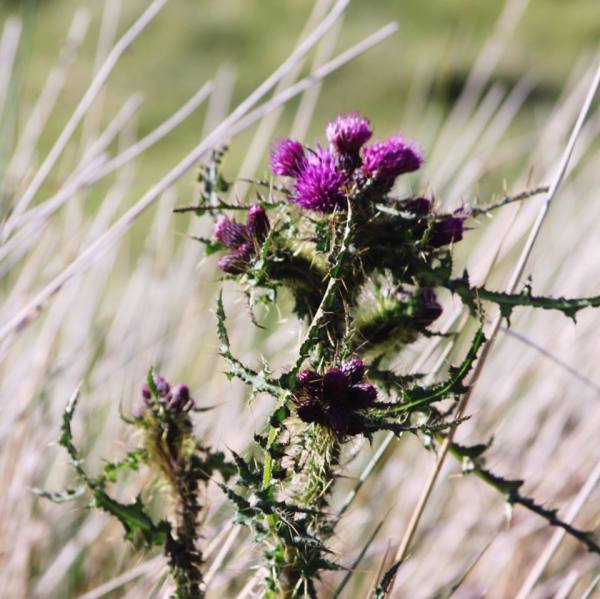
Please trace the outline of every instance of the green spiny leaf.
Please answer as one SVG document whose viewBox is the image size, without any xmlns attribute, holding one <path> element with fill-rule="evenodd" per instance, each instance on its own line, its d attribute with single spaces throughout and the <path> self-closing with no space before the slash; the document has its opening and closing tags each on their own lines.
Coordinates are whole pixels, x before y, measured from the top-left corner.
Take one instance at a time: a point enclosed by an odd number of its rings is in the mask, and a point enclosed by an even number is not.
<svg viewBox="0 0 600 599">
<path fill-rule="evenodd" d="M 458 294 L 464 303 L 474 312 L 478 311 L 479 301 L 489 301 L 498 305 L 502 316 L 508 320 L 514 308 L 520 306 L 526 306 L 548 310 L 557 310 L 574 320 L 578 311 L 588 307 L 600 307 L 600 295 L 586 298 L 577 298 L 569 299 L 562 297 L 556 298 L 532 295 L 530 287 L 526 287 L 522 292 L 514 294 L 493 291 L 480 287 L 470 287 L 466 270 L 462 278 L 449 281 L 446 285 L 450 290 Z"/>
<path fill-rule="evenodd" d="M 162 521 L 156 526 L 145 511 L 140 497 L 138 496 L 135 502 L 130 504 L 124 504 L 113 499 L 100 488 L 93 489 L 93 496 L 97 507 L 109 513 L 120 521 L 125 530 L 125 536 L 128 540 L 133 541 L 135 533 L 139 531 L 147 543 L 151 545 L 164 545 L 170 532 L 170 524 L 166 521 Z"/>
</svg>

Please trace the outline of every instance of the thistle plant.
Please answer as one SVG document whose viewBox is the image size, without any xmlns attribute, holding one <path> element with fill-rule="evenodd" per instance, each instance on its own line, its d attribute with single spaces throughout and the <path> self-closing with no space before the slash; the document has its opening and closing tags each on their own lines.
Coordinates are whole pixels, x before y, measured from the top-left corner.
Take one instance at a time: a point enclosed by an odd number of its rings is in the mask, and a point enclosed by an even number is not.
<svg viewBox="0 0 600 599">
<path fill-rule="evenodd" d="M 323 571 L 345 569 L 344 561 L 334 557 L 327 545 L 339 519 L 331 502 L 333 489 L 344 468 L 340 460 L 346 444 L 358 435 L 370 439 L 381 430 L 418 435 L 427 449 L 435 449 L 450 431 L 464 420 L 458 404 L 469 388 L 469 375 L 486 340 L 484 325 L 488 305 L 495 304 L 507 320 L 517 306 L 561 311 L 573 319 L 580 309 L 600 306 L 600 297 L 567 299 L 536 296 L 529 285 L 518 293 L 508 294 L 471 284 L 466 270 L 459 276 L 454 275 L 453 249 L 476 224 L 475 216 L 536 193 L 528 192 L 487 207 L 465 207 L 450 213 L 440 209 L 432 199 L 423 196 L 397 197 L 393 189 L 398 178 L 419 169 L 424 158 L 417 144 L 400 135 L 369 143 L 373 134 L 369 121 L 357 114 L 341 115 L 326 128 L 327 146 L 309 147 L 289 138 L 274 142 L 269 159 L 274 180 L 256 182 L 256 204 L 227 204 L 211 191 L 230 186 L 219 172 L 223 153 L 218 153 L 200 176 L 204 189 L 199 204 L 185 209 L 201 216 L 209 213 L 215 220 L 214 239 L 201 239 L 210 251 L 223 251 L 218 263 L 224 278 L 236 280 L 250 304 L 279 302 L 280 291 L 291 292 L 303 339 L 288 368 L 276 374 L 265 363 L 258 368 L 240 362 L 230 345 L 223 302 L 219 296 L 217 311 L 220 352 L 229 365 L 228 376 L 242 379 L 254 394 L 266 393 L 277 399 L 276 408 L 256 441 L 263 451 L 263 458 L 234 456 L 239 473 L 236 487 L 222 486 L 238 510 L 238 521 L 252 528 L 264 554 L 264 597 L 318 597 L 317 582 Z M 472 314 L 477 328 L 462 363 L 450 368 L 445 378 L 427 386 L 394 368 L 394 359 L 402 348 L 422 337 L 438 334 L 430 327 L 444 312 L 437 295 L 444 289 L 458 296 Z M 556 512 L 521 494 L 523 481 L 504 478 L 487 469 L 484 455 L 489 445 L 464 446 L 453 442 L 449 452 L 462 462 L 464 473 L 472 473 L 502 493 L 509 504 L 520 504 L 580 540 L 591 552 L 600 552 L 594 536 L 559 519 Z M 381 579 L 375 595 L 386 596 L 397 565 Z M 248 210 L 245 222 L 230 215 Z"/>
<path fill-rule="evenodd" d="M 290 138 L 273 142 L 270 158 L 273 179 L 255 182 L 256 199 L 249 203 L 228 203 L 221 197 L 231 186 L 221 171 L 225 149 L 215 150 L 200 172 L 201 190 L 199 204 L 175 210 L 214 219 L 212 238 L 195 238 L 206 245 L 207 254 L 216 254 L 223 280 L 233 280 L 247 297 L 252 323 L 257 305 L 285 304 L 289 293 L 303 341 L 279 373 L 265 363 L 247 365 L 236 356 L 230 342 L 222 293 L 218 296 L 216 312 L 220 354 L 227 364 L 226 376 L 244 381 L 252 395 L 268 395 L 275 399 L 275 408 L 244 456 L 231 451 L 231 460 L 205 447 L 195 434 L 192 418 L 196 406 L 186 386 L 173 387 L 151 370 L 139 408 L 130 422 L 138 430 L 142 445 L 121 462 L 108 465 L 97 478 L 87 474 L 73 440 L 71 428 L 75 399 L 66 410 L 61 438 L 83 487 L 47 497 L 55 500 L 72 499 L 87 491 L 96 505 L 121 520 L 129 540 L 139 534 L 148 545 L 162 545 L 176 588 L 174 596 L 183 599 L 203 596 L 199 517 L 202 510 L 201 489 L 214 479 L 235 508 L 237 523 L 251 528 L 262 553 L 262 597 L 319 597 L 318 582 L 325 571 L 346 570 L 351 566 L 331 551 L 330 540 L 345 509 L 335 511 L 334 490 L 345 469 L 344 452 L 357 436 L 371 440 L 378 431 L 416 435 L 427 451 L 434 451 L 449 438 L 451 455 L 461 462 L 465 474 L 471 473 L 501 493 L 510 505 L 519 504 L 577 539 L 591 552 L 600 553 L 600 547 L 593 535 L 560 519 L 556 512 L 522 493 L 523 481 L 503 477 L 487 468 L 485 454 L 490 444 L 460 445 L 447 436 L 466 419 L 459 402 L 469 390 L 474 366 L 487 342 L 484 323 L 491 304 L 508 320 L 516 307 L 552 309 L 573 318 L 583 308 L 600 306 L 600 297 L 566 299 L 537 296 L 529 285 L 512 295 L 472 284 L 467 271 L 457 276 L 452 250 L 477 225 L 476 216 L 535 194 L 535 190 L 483 207 L 465 207 L 449 213 L 423 194 L 398 198 L 394 190 L 398 178 L 419 169 L 424 159 L 420 147 L 400 134 L 373 142 L 370 122 L 358 114 L 340 115 L 326 130 L 327 143 L 312 148 Z M 434 326 L 443 313 L 441 294 L 445 291 L 456 295 L 473 316 L 473 335 L 462 360 L 429 385 L 395 366 L 400 350 L 424 337 L 439 335 Z M 171 511 L 156 525 L 139 495 L 134 504 L 122 504 L 108 495 L 107 486 L 121 470 L 137 469 L 143 462 L 162 479 Z M 379 579 L 374 597 L 388 596 L 399 562 Z"/>
<path fill-rule="evenodd" d="M 126 421 L 137 429 L 136 437 L 140 438 L 140 445 L 120 461 L 106 464 L 99 475 L 94 477 L 87 473 L 74 441 L 71 425 L 79 394 L 74 395 L 64 413 L 60 443 L 67 452 L 80 484 L 78 488 L 61 493 L 37 492 L 55 502 L 69 501 L 87 493 L 91 496 L 93 506 L 105 511 L 120 521 L 125 531 L 126 539 L 146 547 L 162 546 L 175 587 L 173 599 L 191 599 L 204 596 L 202 571 L 203 560 L 200 548 L 200 515 L 203 510 L 202 497 L 203 489 L 216 472 L 226 479 L 232 474 L 232 465 L 227 462 L 223 453 L 215 452 L 204 446 L 194 432 L 190 412 L 197 409 L 187 385 L 178 385 L 172 388 L 165 378 L 151 371 L 144 385 L 133 418 Z M 148 466 L 159 480 L 168 508 L 169 515 L 155 523 L 148 504 L 139 493 L 134 503 L 122 503 L 109 494 L 107 487 L 117 481 L 118 475 L 129 470 L 138 471 L 142 465 Z"/>
</svg>

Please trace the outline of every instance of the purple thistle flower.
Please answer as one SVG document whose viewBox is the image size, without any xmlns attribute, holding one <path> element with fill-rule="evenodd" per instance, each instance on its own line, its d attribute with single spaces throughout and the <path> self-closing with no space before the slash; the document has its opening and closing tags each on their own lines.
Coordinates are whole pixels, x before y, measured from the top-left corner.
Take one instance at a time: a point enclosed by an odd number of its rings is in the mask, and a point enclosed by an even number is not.
<svg viewBox="0 0 600 599">
<path fill-rule="evenodd" d="M 255 247 L 253 243 L 248 242 L 243 244 L 238 248 L 232 251 L 219 259 L 218 266 L 223 272 L 230 274 L 242 274 L 246 269 L 255 252 Z"/>
<path fill-rule="evenodd" d="M 317 372 L 310 370 L 306 369 L 301 371 L 298 375 L 298 382 L 302 385 L 309 385 L 320 382 L 321 376 Z"/>
<path fill-rule="evenodd" d="M 215 237 L 228 248 L 234 249 L 239 247 L 244 243 L 248 241 L 249 236 L 247 226 L 233 221 L 223 216 L 217 223 L 214 230 Z"/>
<path fill-rule="evenodd" d="M 297 178 L 294 193 L 290 198 L 293 202 L 304 208 L 325 213 L 331 212 L 337 207 L 343 207 L 345 198 L 342 188 L 347 181 L 346 173 L 337 169 L 334 157 L 329 151 L 319 147 L 315 153 L 311 154 L 305 163 L 304 169 Z"/>
<path fill-rule="evenodd" d="M 323 375 L 323 392 L 328 402 L 333 403 L 342 400 L 348 389 L 348 378 L 341 368 L 332 368 Z"/>
<path fill-rule="evenodd" d="M 364 363 L 357 358 L 344 363 L 340 368 L 330 368 L 326 373 L 321 375 L 311 370 L 303 370 L 298 375 L 299 387 L 295 395 L 297 406 L 297 414 L 300 419 L 309 423 L 313 422 L 328 426 L 339 435 L 358 434 L 364 432 L 364 417 L 356 411 L 365 409 L 372 405 L 377 396 L 377 390 L 373 385 L 366 383 L 361 383 L 364 377 Z"/>
<path fill-rule="evenodd" d="M 360 382 L 364 377 L 365 369 L 363 361 L 360 359 L 356 358 L 342 364 L 341 368 L 342 370 L 348 378 L 349 382 L 352 384 L 356 384 Z"/>
<path fill-rule="evenodd" d="M 305 162 L 305 155 L 304 148 L 300 142 L 287 138 L 282 138 L 276 142 L 271 151 L 271 168 L 274 174 L 282 176 L 297 177 L 303 169 Z"/>
<path fill-rule="evenodd" d="M 352 156 L 357 156 L 362 146 L 370 139 L 372 132 L 370 125 L 369 120 L 361 117 L 357 112 L 338 116 L 335 121 L 328 124 L 326 130 L 327 139 L 336 152 L 340 154 L 346 154 Z"/>
<path fill-rule="evenodd" d="M 363 171 L 366 176 L 377 180 L 390 187 L 399 175 L 417 170 L 422 164 L 422 154 L 415 144 L 408 141 L 400 135 L 395 135 L 383 141 L 373 143 L 363 150 Z"/>
<path fill-rule="evenodd" d="M 244 272 L 252 258 L 256 253 L 259 245 L 265 240 L 270 228 L 269 220 L 264 209 L 256 204 L 249 209 L 246 225 L 235 222 L 223 217 L 217 224 L 214 231 L 215 237 L 231 250 L 217 262 L 221 270 L 229 274 L 240 274 Z"/>
<path fill-rule="evenodd" d="M 246 228 L 250 236 L 255 239 L 261 244 L 267 236 L 270 229 L 270 223 L 265 210 L 261 207 L 257 205 L 253 205 L 248 212 Z"/>
<path fill-rule="evenodd" d="M 438 247 L 462 240 L 463 237 L 465 217 L 448 216 L 444 220 L 434 223 L 430 232 L 429 243 L 434 247 Z"/>
</svg>

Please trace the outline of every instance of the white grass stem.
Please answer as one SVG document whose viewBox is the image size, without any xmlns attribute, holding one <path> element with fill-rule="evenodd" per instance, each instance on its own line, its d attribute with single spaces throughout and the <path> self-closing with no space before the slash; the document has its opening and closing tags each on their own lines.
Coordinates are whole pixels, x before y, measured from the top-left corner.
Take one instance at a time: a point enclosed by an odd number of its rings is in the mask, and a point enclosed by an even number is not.
<svg viewBox="0 0 600 599">
<path fill-rule="evenodd" d="M 97 96 L 103 88 L 112 71 L 123 54 L 128 48 L 162 9 L 168 0 L 154 0 L 142 15 L 114 46 L 96 75 L 50 151 L 21 197 L 17 202 L 12 213 L 5 223 L 0 236 L 0 241 L 5 241 L 18 223 L 20 217 L 27 208 L 43 184 L 79 125 Z"/>
<path fill-rule="evenodd" d="M 31 162 L 40 137 L 55 107 L 70 72 L 70 68 L 78 56 L 79 50 L 87 34 L 91 18 L 90 12 L 85 9 L 77 9 L 57 61 L 49 75 L 20 136 L 7 170 L 7 179 L 10 187 L 15 187 L 24 175 Z"/>
</svg>

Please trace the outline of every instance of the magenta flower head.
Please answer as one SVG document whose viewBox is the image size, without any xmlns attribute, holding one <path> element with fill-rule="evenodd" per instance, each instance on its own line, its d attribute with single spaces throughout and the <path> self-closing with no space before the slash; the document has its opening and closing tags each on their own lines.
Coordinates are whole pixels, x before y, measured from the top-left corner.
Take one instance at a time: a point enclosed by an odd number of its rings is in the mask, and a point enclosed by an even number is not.
<svg viewBox="0 0 600 599">
<path fill-rule="evenodd" d="M 395 179 L 402 174 L 418 170 L 422 163 L 423 159 L 421 152 L 414 143 L 408 141 L 400 135 L 395 135 L 383 141 L 373 143 L 363 149 L 363 172 L 368 178 L 372 178 L 391 188 Z"/>
<path fill-rule="evenodd" d="M 305 155 L 304 148 L 300 142 L 287 138 L 282 138 L 276 142 L 271 152 L 271 168 L 274 174 L 282 176 L 297 177 L 303 169 L 305 161 Z"/>
<path fill-rule="evenodd" d="M 295 203 L 304 208 L 325 213 L 331 212 L 337 207 L 345 207 L 345 196 L 342 190 L 347 181 L 347 177 L 345 173 L 337 168 L 335 159 L 331 152 L 318 146 L 316 151 L 308 157 L 303 170 L 297 178 L 294 193 L 290 199 Z"/>
<path fill-rule="evenodd" d="M 326 130 L 327 139 L 336 152 L 343 155 L 358 156 L 360 150 L 365 143 L 370 139 L 372 132 L 370 125 L 369 120 L 361 117 L 358 113 L 352 113 L 338 116 L 335 121 L 328 124 Z"/>
</svg>

